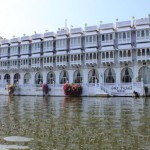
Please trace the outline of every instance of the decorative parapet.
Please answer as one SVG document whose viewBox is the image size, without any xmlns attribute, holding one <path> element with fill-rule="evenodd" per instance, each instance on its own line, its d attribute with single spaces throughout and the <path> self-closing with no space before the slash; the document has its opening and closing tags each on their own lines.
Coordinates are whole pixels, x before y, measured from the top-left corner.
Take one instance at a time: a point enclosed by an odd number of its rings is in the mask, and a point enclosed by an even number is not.
<svg viewBox="0 0 150 150">
<path fill-rule="evenodd" d="M 98 27 L 96 25 L 94 26 L 89 26 L 85 27 L 85 32 L 96 31 L 98 31 Z"/>
<path fill-rule="evenodd" d="M 13 38 L 9 41 L 11 41 L 11 43 L 15 43 L 20 42 L 20 38 Z"/>
<path fill-rule="evenodd" d="M 1 42 L 1 44 L 10 44 L 10 40 L 4 39 L 2 39 Z"/>
<path fill-rule="evenodd" d="M 51 37 L 55 37 L 55 33 L 53 32 L 47 32 L 45 33 L 44 34 L 44 38 Z"/>
<path fill-rule="evenodd" d="M 83 29 L 81 28 L 72 28 L 70 31 L 71 34 L 80 33 L 84 32 L 83 31 Z"/>
<path fill-rule="evenodd" d="M 149 18 L 143 18 L 135 20 L 135 24 L 136 26 L 145 25 L 149 24 L 150 22 Z"/>
<path fill-rule="evenodd" d="M 34 34 L 36 35 L 32 35 L 32 39 L 34 40 L 35 39 L 42 39 L 43 38 L 42 34 Z"/>
<path fill-rule="evenodd" d="M 58 31 L 57 32 L 57 36 L 65 35 L 69 34 L 69 29 L 67 28 L 62 28 Z"/>
<path fill-rule="evenodd" d="M 110 29 L 114 29 L 114 24 L 113 23 L 110 23 L 106 24 L 101 24 L 100 27 L 101 30 Z"/>
<path fill-rule="evenodd" d="M 118 28 L 125 27 L 131 27 L 131 21 L 121 21 L 123 22 L 118 22 L 116 23 Z"/>
<path fill-rule="evenodd" d="M 31 39 L 31 37 L 29 36 L 23 36 L 25 37 L 21 37 L 21 41 L 30 41 Z"/>
</svg>

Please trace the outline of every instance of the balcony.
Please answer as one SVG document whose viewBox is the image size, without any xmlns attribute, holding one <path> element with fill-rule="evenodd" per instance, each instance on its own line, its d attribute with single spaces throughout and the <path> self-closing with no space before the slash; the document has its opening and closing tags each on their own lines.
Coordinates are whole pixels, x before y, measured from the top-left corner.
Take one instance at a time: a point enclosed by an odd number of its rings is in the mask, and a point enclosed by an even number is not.
<svg viewBox="0 0 150 150">
<path fill-rule="evenodd" d="M 146 36 L 142 37 L 136 37 L 136 42 L 145 42 L 150 40 L 150 36 Z"/>
<path fill-rule="evenodd" d="M 53 62 L 45 63 L 43 61 L 43 67 L 47 68 L 50 67 L 50 68 L 53 67 Z"/>
<path fill-rule="evenodd" d="M 96 41 L 94 42 L 85 42 L 85 47 L 97 47 L 97 42 Z"/>
<path fill-rule="evenodd" d="M 143 56 L 137 56 L 137 61 L 145 61 L 150 60 L 150 55 L 147 55 Z"/>
<path fill-rule="evenodd" d="M 75 66 L 81 66 L 82 65 L 82 61 L 80 60 L 73 60 L 75 61 L 70 61 L 70 65 Z"/>
<path fill-rule="evenodd" d="M 44 47 L 43 50 L 43 52 L 46 52 L 53 51 L 53 47 Z"/>
<path fill-rule="evenodd" d="M 31 53 L 40 53 L 41 52 L 41 48 L 36 48 L 32 49 Z"/>
<path fill-rule="evenodd" d="M 11 65 L 7 68 L 9 68 L 9 70 L 14 70 L 19 69 L 19 65 Z"/>
<path fill-rule="evenodd" d="M 91 59 L 89 60 L 85 60 L 85 64 L 87 65 L 91 65 L 89 66 L 93 65 L 97 65 L 97 59 Z"/>
<path fill-rule="evenodd" d="M 35 63 L 37 64 L 31 64 L 31 68 L 41 68 L 41 64 L 39 63 Z"/>
<path fill-rule="evenodd" d="M 130 57 L 119 57 L 119 62 L 132 62 L 132 56 L 128 56 Z"/>
<path fill-rule="evenodd" d="M 8 53 L 1 53 L 1 57 L 8 57 Z"/>
<path fill-rule="evenodd" d="M 131 43 L 131 38 L 128 38 L 124 39 L 118 39 L 118 44 L 120 44 Z"/>
<path fill-rule="evenodd" d="M 101 41 L 101 45 L 103 46 L 108 45 L 114 45 L 114 40 L 104 40 L 106 41 Z"/>
<path fill-rule="evenodd" d="M 67 61 L 64 61 L 60 62 L 56 62 L 56 66 L 59 67 L 67 67 Z"/>
<path fill-rule="evenodd" d="M 29 68 L 29 64 L 20 64 L 20 69 L 28 69 Z"/>
<path fill-rule="evenodd" d="M 114 63 L 114 58 L 102 58 L 101 61 L 103 63 Z"/>
<path fill-rule="evenodd" d="M 0 70 L 8 70 L 8 66 L 0 66 Z"/>
</svg>

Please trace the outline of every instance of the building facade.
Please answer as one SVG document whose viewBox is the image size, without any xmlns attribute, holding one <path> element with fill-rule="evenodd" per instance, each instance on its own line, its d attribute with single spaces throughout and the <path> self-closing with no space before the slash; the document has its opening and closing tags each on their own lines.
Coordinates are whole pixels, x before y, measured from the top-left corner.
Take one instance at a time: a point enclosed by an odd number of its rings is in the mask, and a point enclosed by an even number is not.
<svg viewBox="0 0 150 150">
<path fill-rule="evenodd" d="M 35 34 L 31 36 L 25 36 L 8 40 L 6 39 L 2 39 L 0 45 L 0 84 L 2 89 L 7 83 L 11 84 L 16 83 L 18 87 L 20 94 L 26 90 L 31 88 L 36 90 L 32 94 L 38 95 L 37 89 L 41 84 L 46 83 L 53 89 L 49 94 L 52 95 L 56 95 L 60 92 L 55 92 L 61 89 L 65 82 L 82 84 L 84 88 L 83 95 L 92 95 L 92 96 L 104 93 L 112 95 L 130 96 L 135 90 L 144 95 L 144 86 L 149 87 L 150 83 L 150 40 L 150 18 L 144 18 L 131 21 L 127 21 L 105 24 L 100 24 L 100 26 L 86 26 L 84 30 L 81 28 L 70 28 L 72 29 L 65 28 L 58 30 L 57 33 L 51 32 L 47 32 L 43 34 Z M 95 88 L 94 93 L 90 90 Z"/>
</svg>

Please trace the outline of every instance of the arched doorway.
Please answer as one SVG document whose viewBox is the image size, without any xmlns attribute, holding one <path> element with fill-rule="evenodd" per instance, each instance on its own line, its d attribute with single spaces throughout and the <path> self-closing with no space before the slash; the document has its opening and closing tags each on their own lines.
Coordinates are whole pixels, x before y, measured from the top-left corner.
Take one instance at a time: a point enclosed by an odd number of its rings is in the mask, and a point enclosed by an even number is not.
<svg viewBox="0 0 150 150">
<path fill-rule="evenodd" d="M 63 84 L 67 82 L 68 80 L 69 82 L 69 76 L 67 71 L 62 71 L 60 74 L 60 84 Z"/>
<path fill-rule="evenodd" d="M 47 84 L 51 84 L 55 83 L 55 76 L 54 72 L 49 72 L 47 75 Z"/>
<path fill-rule="evenodd" d="M 95 69 L 93 69 L 89 71 L 88 78 L 88 82 L 91 83 L 96 83 L 97 82 L 98 84 L 99 80 L 99 74 L 97 70 Z"/>
<path fill-rule="evenodd" d="M 125 83 L 127 83 L 132 82 L 133 74 L 132 70 L 129 68 L 124 68 L 123 70 L 122 68 L 121 75 L 121 81 Z"/>
<path fill-rule="evenodd" d="M 30 73 L 26 73 L 24 76 L 24 84 L 30 84 L 31 74 Z"/>
<path fill-rule="evenodd" d="M 43 78 L 42 74 L 38 72 L 37 74 L 36 72 L 35 79 L 35 84 L 42 84 L 43 82 Z"/>
<path fill-rule="evenodd" d="M 105 70 L 104 75 L 104 83 L 114 83 L 116 80 L 116 75 L 114 69 L 110 68 L 109 68 Z"/>
<path fill-rule="evenodd" d="M 19 84 L 20 74 L 18 73 L 17 72 L 14 76 L 14 84 Z"/>
<path fill-rule="evenodd" d="M 146 84 L 150 84 L 150 68 L 146 66 L 144 66 L 140 68 L 139 71 L 138 75 L 140 79 L 143 78 L 143 83 Z"/>
<path fill-rule="evenodd" d="M 82 83 L 82 80 L 83 78 L 80 70 L 76 70 L 74 73 L 73 80 L 74 83 Z"/>
<path fill-rule="evenodd" d="M 4 79 L 4 84 L 10 84 L 10 79 L 11 79 L 9 74 L 5 74 Z"/>
</svg>

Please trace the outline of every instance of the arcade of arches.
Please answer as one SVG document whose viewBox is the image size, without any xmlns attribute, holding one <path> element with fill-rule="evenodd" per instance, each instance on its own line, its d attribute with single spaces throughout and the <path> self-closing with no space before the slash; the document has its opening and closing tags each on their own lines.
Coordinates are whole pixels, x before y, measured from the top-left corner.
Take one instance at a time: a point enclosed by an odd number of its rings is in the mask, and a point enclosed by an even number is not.
<svg viewBox="0 0 150 150">
<path fill-rule="evenodd" d="M 103 76 L 103 82 L 106 83 L 115 83 L 116 81 L 116 73 L 114 69 L 112 68 L 108 68 L 104 71 L 103 75 L 101 73 L 101 77 Z M 133 76 L 133 72 L 131 68 L 126 67 L 122 69 L 120 75 L 120 81 L 123 83 L 128 83 L 132 82 Z M 140 68 L 138 72 L 138 78 L 143 78 L 144 85 L 145 84 L 150 84 L 150 68 L 146 66 L 144 66 Z M 102 79 L 100 78 L 100 74 L 97 69 L 93 69 L 89 71 L 87 75 L 88 81 L 88 83 L 99 83 Z M 10 81 L 14 81 L 12 82 L 15 83 L 19 83 L 19 81 L 21 78 L 21 77 L 19 73 L 17 73 L 14 75 L 12 80 L 10 74 L 6 73 L 8 74 L 5 74 L 3 79 L 2 78 L 0 75 L 0 80 L 5 80 L 3 81 L 6 83 L 10 83 Z M 84 79 L 82 70 L 75 70 L 73 74 L 73 83 L 83 83 L 83 81 Z M 69 75 L 68 71 L 64 70 L 60 72 L 59 79 L 59 84 L 63 84 L 67 82 L 69 82 Z M 48 72 L 46 76 L 46 80 L 47 84 L 55 84 L 56 82 L 56 76 L 55 72 L 51 71 L 49 72 Z M 43 76 L 42 72 L 37 72 L 33 78 L 34 78 L 34 84 L 42 84 L 43 82 Z M 23 81 L 24 84 L 31 84 L 31 73 L 25 73 L 23 77 L 24 78 Z"/>
</svg>

